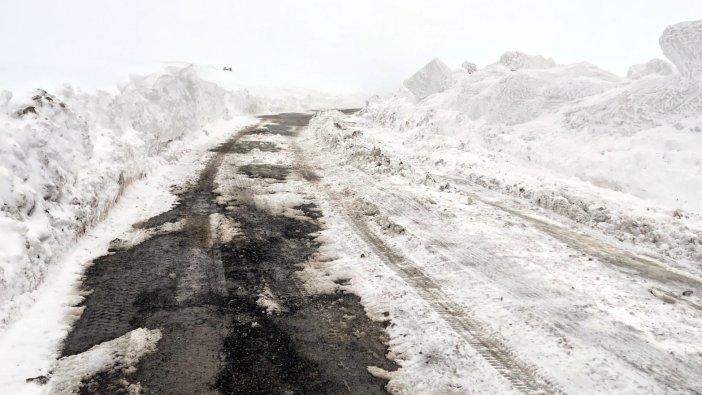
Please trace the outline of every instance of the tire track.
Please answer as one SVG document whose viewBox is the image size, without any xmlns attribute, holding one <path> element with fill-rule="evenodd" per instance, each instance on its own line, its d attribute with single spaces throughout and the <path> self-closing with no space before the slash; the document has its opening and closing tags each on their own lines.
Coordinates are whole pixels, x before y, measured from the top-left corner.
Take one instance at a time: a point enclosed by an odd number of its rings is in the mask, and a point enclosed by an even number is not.
<svg viewBox="0 0 702 395">
<path fill-rule="evenodd" d="M 528 394 L 565 394 L 554 381 L 540 372 L 538 368 L 524 361 L 502 340 L 493 334 L 481 323 L 474 319 L 468 310 L 450 299 L 438 284 L 427 276 L 410 260 L 397 253 L 385 245 L 359 216 L 350 212 L 336 196 L 332 196 L 333 200 L 343 208 L 344 215 L 357 233 L 368 245 L 379 258 L 405 280 L 439 315 L 453 330 L 464 338 L 482 357 L 517 389 Z"/>
<path fill-rule="evenodd" d="M 363 179 L 359 182 L 364 185 L 364 199 L 374 202 L 378 202 L 377 206 L 383 213 L 411 220 L 416 227 L 406 231 L 434 253 L 443 262 L 452 262 L 457 265 L 475 267 L 477 263 L 491 263 L 476 266 L 481 268 L 477 274 L 486 276 L 486 280 L 504 287 L 508 287 L 511 292 L 518 291 L 521 296 L 532 299 L 545 299 L 551 296 L 539 287 L 532 287 L 528 278 L 515 273 L 521 269 L 517 266 L 503 267 L 501 260 L 488 255 L 479 249 L 464 246 L 456 248 L 458 244 L 453 235 L 440 227 L 423 219 L 431 217 L 436 218 L 433 213 L 407 196 L 375 183 L 374 179 L 359 169 L 353 167 L 349 169 L 337 169 L 336 174 L 343 178 Z M 609 343 L 586 343 L 592 347 L 600 348 L 615 355 L 625 364 L 658 382 L 665 388 L 670 388 L 681 391 L 694 391 L 694 385 L 672 365 L 659 363 L 669 355 L 646 351 L 646 342 L 626 331 L 609 334 Z M 615 261 L 621 256 L 616 253 L 624 254 L 625 258 L 636 259 L 636 255 L 609 245 L 614 251 L 608 256 L 605 248 L 597 255 L 577 248 L 578 243 L 585 243 L 593 237 L 579 234 L 569 229 L 534 218 L 548 229 L 530 223 L 534 229 L 552 237 L 570 248 L 597 258 Z M 566 320 L 553 321 L 550 327 L 559 332 L 566 330 L 572 335 L 579 339 L 587 338 L 587 328 Z M 569 311 L 554 305 L 542 305 L 548 316 L 567 317 Z M 686 303 L 693 309 L 698 309 L 697 305 L 688 300 L 676 298 L 677 302 Z M 489 206 L 518 216 L 519 212 L 512 213 L 509 208 L 498 207 L 485 203 Z M 630 275 L 632 270 L 625 271 L 621 266 L 629 261 L 624 260 L 614 267 Z M 599 244 L 608 245 L 603 241 L 595 240 L 588 248 L 597 248 Z M 512 285 L 520 284 L 516 289 L 501 281 L 506 278 L 512 279 Z M 637 353 L 631 354 L 632 348 L 626 345 L 638 344 Z M 476 273 L 466 274 L 475 278 Z M 423 263 L 424 270 L 430 269 Z M 570 244 L 561 238 L 568 238 Z M 470 315 L 476 316 L 475 309 Z M 471 196 L 475 200 L 484 200 Z"/>
<path fill-rule="evenodd" d="M 460 187 L 461 192 L 473 199 L 528 222 L 537 229 L 572 248 L 623 270 L 633 271 L 644 277 L 664 284 L 674 282 L 698 290 L 702 289 L 702 280 L 692 275 L 667 266 L 651 258 L 641 256 L 625 250 L 609 243 L 581 233 L 577 233 L 563 226 L 550 223 L 517 209 L 509 207 L 505 204 L 480 197 L 466 188 L 479 188 L 464 179 L 431 174 L 435 177 L 450 180 Z"/>
<path fill-rule="evenodd" d="M 485 325 L 474 319 L 468 309 L 451 300 L 437 283 L 425 274 L 415 263 L 391 249 L 370 229 L 360 214 L 354 212 L 343 199 L 323 185 L 315 183 L 339 209 L 341 215 L 356 233 L 383 262 L 411 286 L 454 331 L 468 342 L 496 371 L 510 382 L 515 389 L 527 394 L 566 394 L 556 382 L 541 372 L 539 368 L 521 359 L 509 345 Z M 296 155 L 299 168 L 307 180 L 313 182 L 319 179 L 305 160 L 300 148 L 294 144 L 294 151 Z"/>
</svg>

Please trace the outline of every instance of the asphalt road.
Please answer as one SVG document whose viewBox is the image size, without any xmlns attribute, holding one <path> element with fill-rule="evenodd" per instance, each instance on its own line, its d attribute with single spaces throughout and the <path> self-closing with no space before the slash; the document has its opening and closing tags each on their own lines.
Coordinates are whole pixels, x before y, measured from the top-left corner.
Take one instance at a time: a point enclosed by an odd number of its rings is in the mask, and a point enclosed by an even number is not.
<svg viewBox="0 0 702 395">
<path fill-rule="evenodd" d="M 384 357 L 387 352 L 384 323 L 368 319 L 357 296 L 349 293 L 309 294 L 300 286 L 295 273 L 321 247 L 314 234 L 321 229 L 323 215 L 312 202 L 295 207 L 305 218 L 274 214 L 253 204 L 251 184 L 260 183 L 313 182 L 316 176 L 307 169 L 271 164 L 235 164 L 237 155 L 244 155 L 252 151 L 279 152 L 284 149 L 271 142 L 257 142 L 245 137 L 262 133 L 294 138 L 297 129 L 307 124 L 310 114 L 281 114 L 262 118 L 259 126 L 237 132 L 232 139 L 215 149 L 216 153 L 196 182 L 180 192 L 178 204 L 169 211 L 135 226 L 153 235 L 135 245 L 123 245 L 117 240 L 109 254 L 96 260 L 86 272 L 83 287 L 88 295 L 83 302 L 84 312 L 64 342 L 63 356 L 79 354 L 94 346 L 119 337 L 137 328 L 160 329 L 162 336 L 156 350 L 128 369 L 119 366 L 83 379 L 80 390 L 84 394 L 128 393 L 130 386 L 138 385 L 145 394 L 294 394 L 384 393 L 386 381 L 368 374 L 367 366 L 377 366 L 390 371 L 398 367 Z M 225 197 L 217 180 L 224 171 L 247 181 L 228 188 Z M 237 225 L 236 235 L 222 238 L 214 221 L 218 217 Z M 277 305 L 273 312 L 261 304 L 262 294 L 274 295 Z M 170 224 L 181 224 L 169 232 L 154 231 Z"/>
</svg>

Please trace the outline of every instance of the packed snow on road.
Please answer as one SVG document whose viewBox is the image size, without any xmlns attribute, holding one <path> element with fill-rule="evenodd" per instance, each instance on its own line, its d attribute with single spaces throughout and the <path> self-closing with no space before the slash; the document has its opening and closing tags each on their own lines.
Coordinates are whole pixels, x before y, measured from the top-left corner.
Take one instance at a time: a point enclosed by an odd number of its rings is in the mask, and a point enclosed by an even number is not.
<svg viewBox="0 0 702 395">
<path fill-rule="evenodd" d="M 272 392 L 434 394 L 544 393 L 549 394 L 702 393 L 702 34 L 702 21 L 676 23 L 663 31 L 658 42 L 667 59 L 654 59 L 632 66 L 624 78 L 588 63 L 559 64 L 557 59 L 514 51 L 504 53 L 495 63 L 479 68 L 469 60 L 453 68 L 436 58 L 405 80 L 399 92 L 365 99 L 306 90 L 243 87 L 228 72 L 214 67 L 173 63 L 154 74 L 133 78 L 112 92 L 84 92 L 70 85 L 17 97 L 0 91 L 0 376 L 0 393 L 98 393 L 108 388 L 138 393 L 164 385 L 163 373 L 153 373 L 154 366 L 188 367 L 166 359 L 184 351 L 173 340 L 187 332 L 170 326 L 181 310 L 200 308 L 210 316 L 193 321 L 193 333 L 212 333 L 218 357 L 200 356 L 216 369 L 192 375 L 209 383 L 206 391 L 243 391 L 256 383 Z M 130 284 L 109 261 L 172 265 L 143 274 L 133 287 L 144 287 L 139 295 L 109 283 Z M 113 293 L 129 300 L 107 321 L 103 309 Z M 212 319 L 218 327 L 202 329 Z"/>
</svg>

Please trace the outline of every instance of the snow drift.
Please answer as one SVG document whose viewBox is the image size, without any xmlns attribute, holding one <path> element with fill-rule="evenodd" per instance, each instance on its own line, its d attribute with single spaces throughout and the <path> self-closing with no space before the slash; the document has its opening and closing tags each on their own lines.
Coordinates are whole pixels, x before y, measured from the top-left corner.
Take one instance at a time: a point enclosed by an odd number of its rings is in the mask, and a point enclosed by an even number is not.
<svg viewBox="0 0 702 395">
<path fill-rule="evenodd" d="M 670 26 L 666 28 L 659 41 L 661 47 L 664 53 L 677 68 L 681 75 L 687 78 L 702 78 L 702 20 L 699 21 L 683 22 Z"/>
<path fill-rule="evenodd" d="M 634 79 L 639 79 L 647 76 L 654 75 L 662 75 L 664 76 L 673 74 L 673 69 L 671 65 L 664 60 L 660 59 L 653 59 L 648 62 L 642 64 L 632 65 L 628 70 L 627 74 L 627 78 Z"/>
<path fill-rule="evenodd" d="M 461 178 L 495 191 L 525 199 L 624 241 L 647 246 L 676 259 L 695 261 L 702 259 L 702 163 L 698 152 L 702 144 L 702 83 L 700 79 L 702 22 L 685 22 L 666 29 L 660 39 L 661 47 L 680 73 L 674 73 L 668 62 L 657 60 L 633 67 L 628 78 L 620 77 L 587 63 L 560 65 L 544 57 L 508 52 L 497 62 L 472 73 L 456 72 L 449 87 L 443 74 L 421 71 L 423 86 L 442 86 L 420 100 L 402 91 L 387 99 L 373 98 L 353 120 L 359 129 L 354 139 L 340 145 L 329 136 L 321 141 L 349 155 L 349 159 L 365 156 L 356 151 L 376 146 L 385 158 L 377 161 L 377 171 L 408 173 L 397 165 L 414 163 L 421 169 Z M 333 135 L 342 133 L 332 127 L 343 123 L 340 114 L 329 113 L 313 121 L 313 127 Z"/>
<path fill-rule="evenodd" d="M 452 71 L 443 62 L 438 59 L 434 59 L 404 82 L 404 86 L 418 98 L 422 99 L 432 94 L 443 91 L 452 85 L 453 81 Z"/>
<path fill-rule="evenodd" d="M 514 71 L 521 69 L 537 69 L 554 67 L 556 65 L 553 59 L 547 59 L 541 55 L 528 55 L 524 53 L 516 51 L 510 51 L 503 54 L 498 62 Z"/>
<path fill-rule="evenodd" d="M 128 185 L 155 167 L 174 159 L 189 140 L 207 132 L 207 124 L 241 115 L 284 110 L 295 111 L 314 106 L 336 106 L 336 96 L 318 95 L 314 103 L 307 102 L 295 91 L 277 91 L 270 89 L 267 96 L 257 94 L 248 89 L 231 87 L 225 89 L 217 80 L 218 74 L 207 68 L 189 65 L 167 66 L 163 71 L 150 75 L 133 77 L 116 92 L 99 91 L 88 94 L 66 84 L 53 93 L 38 90 L 26 98 L 15 98 L 7 91 L 0 91 L 0 193 L 0 329 L 17 314 L 24 297 L 41 283 L 47 270 L 76 239 L 106 214 Z"/>
</svg>

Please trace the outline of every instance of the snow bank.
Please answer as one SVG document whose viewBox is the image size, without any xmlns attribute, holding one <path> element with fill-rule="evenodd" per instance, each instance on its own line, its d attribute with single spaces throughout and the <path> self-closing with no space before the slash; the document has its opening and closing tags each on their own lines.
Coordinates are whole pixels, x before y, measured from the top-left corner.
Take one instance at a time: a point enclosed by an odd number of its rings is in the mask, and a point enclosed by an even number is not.
<svg viewBox="0 0 702 395">
<path fill-rule="evenodd" d="M 693 78 L 698 79 L 702 78 L 702 20 L 698 21 L 683 22 L 667 27 L 661 36 L 659 42 L 664 54 L 677 68 L 681 75 L 687 78 Z"/>
<path fill-rule="evenodd" d="M 461 68 L 466 72 L 469 74 L 471 74 L 477 71 L 477 67 L 474 63 L 467 61 L 465 61 L 461 64 Z"/>
<path fill-rule="evenodd" d="M 587 63 L 556 65 L 552 60 L 510 52 L 498 62 L 472 73 L 456 73 L 452 85 L 418 103 L 402 92 L 387 99 L 373 98 L 353 120 L 358 130 L 340 131 L 335 125 L 344 125 L 343 116 L 336 114 L 322 116 L 312 123 L 323 132 L 318 133 L 320 140 L 353 158 L 362 158 L 382 171 L 414 177 L 421 182 L 427 175 L 400 168 L 412 162 L 428 173 L 436 172 L 463 179 L 491 190 L 521 198 L 624 241 L 647 246 L 676 259 L 695 261 L 702 259 L 702 163 L 699 159 L 699 149 L 702 145 L 702 84 L 691 78 L 702 63 L 697 57 L 702 23 L 690 22 L 668 28 L 661 39 L 661 45 L 682 74 L 667 74 L 666 63 L 655 61 L 634 70 L 634 79 L 622 78 Z M 657 73 L 657 78 L 640 78 Z"/>
<path fill-rule="evenodd" d="M 453 81 L 453 74 L 446 64 L 438 59 L 434 59 L 419 70 L 412 76 L 404 82 L 404 86 L 414 94 L 418 99 L 422 99 L 430 95 L 443 91 L 452 85 Z"/>
<path fill-rule="evenodd" d="M 241 115 L 283 110 L 295 111 L 320 105 L 334 106 L 337 96 L 327 95 L 311 103 L 305 101 L 305 95 L 289 90 L 267 90 L 269 96 L 257 95 L 246 89 L 227 89 L 216 75 L 204 73 L 202 67 L 187 65 L 167 66 L 157 73 L 145 76 L 134 76 L 115 92 L 102 91 L 87 93 L 68 85 L 59 88 L 54 94 L 39 89 L 28 97 L 13 98 L 7 90 L 0 92 L 0 177 L 0 329 L 6 326 L 27 303 L 27 295 L 41 283 L 49 267 L 89 228 L 104 217 L 129 184 L 154 168 L 176 159 L 183 147 L 204 133 L 211 123 Z"/>
<path fill-rule="evenodd" d="M 654 59 L 642 64 L 632 65 L 628 70 L 627 74 L 627 78 L 634 79 L 639 79 L 651 75 L 661 75 L 665 76 L 673 74 L 673 69 L 671 65 L 664 60 L 660 59 Z"/>
<path fill-rule="evenodd" d="M 530 55 L 516 51 L 507 51 L 500 58 L 499 63 L 514 71 L 521 69 L 538 69 L 554 67 L 556 65 L 553 59 L 547 59 L 541 55 Z"/>
</svg>

